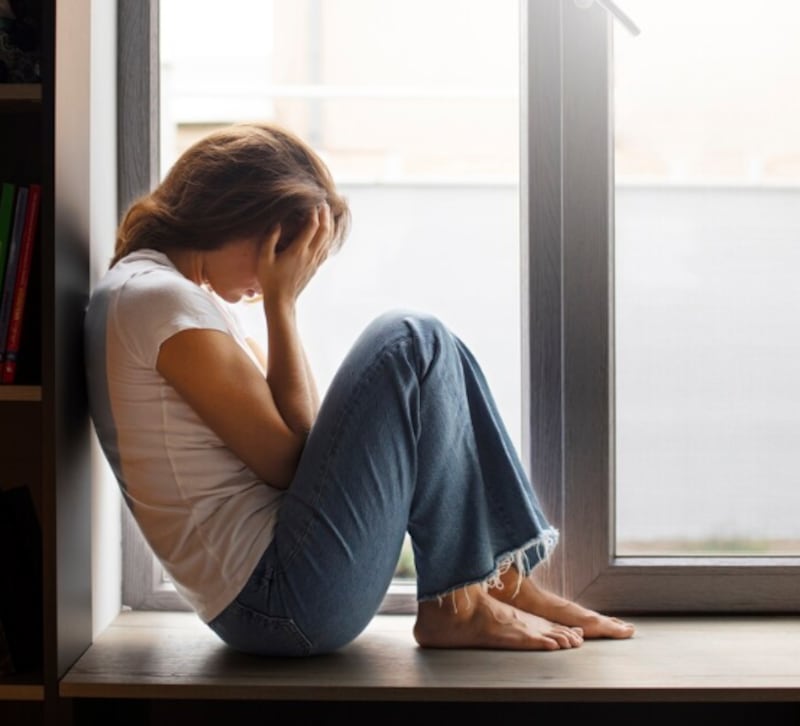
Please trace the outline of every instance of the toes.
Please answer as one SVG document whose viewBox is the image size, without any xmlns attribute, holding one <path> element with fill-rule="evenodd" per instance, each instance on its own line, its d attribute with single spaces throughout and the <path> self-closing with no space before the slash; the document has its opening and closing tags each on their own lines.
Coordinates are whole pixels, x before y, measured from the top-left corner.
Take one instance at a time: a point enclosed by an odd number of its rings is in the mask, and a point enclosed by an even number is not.
<svg viewBox="0 0 800 726">
<path fill-rule="evenodd" d="M 617 617 L 609 617 L 608 619 L 614 624 L 622 629 L 627 630 L 634 630 L 634 625 Z"/>
<path fill-rule="evenodd" d="M 562 628 L 558 628 L 547 635 L 557 641 L 561 648 L 567 649 L 580 646 L 583 641 L 582 632 L 579 632 L 579 629 L 566 627 Z"/>
<path fill-rule="evenodd" d="M 632 624 L 615 617 L 608 618 L 608 628 L 606 629 L 609 637 L 628 638 L 633 634 L 635 629 Z"/>
<path fill-rule="evenodd" d="M 569 628 L 569 635 L 573 643 L 574 647 L 580 646 L 583 642 L 583 632 L 582 628 L 578 627 Z"/>
</svg>

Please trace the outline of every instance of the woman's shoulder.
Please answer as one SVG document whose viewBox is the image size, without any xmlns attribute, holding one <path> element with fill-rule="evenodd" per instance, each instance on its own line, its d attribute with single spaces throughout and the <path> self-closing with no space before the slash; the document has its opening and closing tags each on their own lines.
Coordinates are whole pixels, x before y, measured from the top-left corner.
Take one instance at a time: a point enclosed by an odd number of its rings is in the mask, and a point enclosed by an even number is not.
<svg viewBox="0 0 800 726">
<path fill-rule="evenodd" d="M 115 338 L 139 359 L 153 366 L 155 352 L 163 341 L 176 333 L 189 328 L 205 328 L 229 331 L 225 319 L 215 304 L 209 291 L 186 278 L 160 253 L 149 255 L 143 251 L 129 255 L 115 264 L 92 293 L 86 318 L 88 327 L 103 331 L 113 330 Z"/>
<path fill-rule="evenodd" d="M 142 287 L 163 285 L 167 280 L 176 285 L 193 284 L 180 273 L 172 263 L 167 255 L 159 251 L 150 249 L 142 249 L 131 253 L 117 262 L 115 266 L 108 271 L 107 278 L 116 279 L 117 286 L 126 287 L 131 284 Z"/>
<path fill-rule="evenodd" d="M 118 324 L 143 326 L 151 325 L 178 317 L 217 318 L 218 312 L 210 297 L 210 293 L 181 274 L 163 253 L 153 250 L 140 250 L 130 254 L 116 263 L 103 277 L 94 288 L 89 304 L 89 313 L 95 307 L 106 311 L 103 317 L 109 313 Z"/>
<path fill-rule="evenodd" d="M 137 305 L 149 299 L 167 302 L 198 294 L 202 295 L 204 291 L 194 283 L 183 276 L 172 264 L 167 256 L 155 250 L 139 250 L 124 257 L 105 273 L 93 290 L 93 296 L 101 295 L 110 297 L 116 301 L 124 301 L 131 304 Z"/>
</svg>

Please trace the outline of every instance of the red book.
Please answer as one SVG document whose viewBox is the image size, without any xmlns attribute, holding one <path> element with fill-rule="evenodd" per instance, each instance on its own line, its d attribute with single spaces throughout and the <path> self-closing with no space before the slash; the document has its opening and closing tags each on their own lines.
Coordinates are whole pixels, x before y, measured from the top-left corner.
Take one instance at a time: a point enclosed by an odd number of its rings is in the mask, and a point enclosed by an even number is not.
<svg viewBox="0 0 800 726">
<path fill-rule="evenodd" d="M 4 273 L 2 295 L 0 299 L 0 381 L 2 376 L 2 363 L 5 357 L 5 348 L 11 315 L 20 251 L 27 206 L 28 186 L 19 186 L 16 196 L 11 231 L 9 242 L 6 268 Z"/>
<path fill-rule="evenodd" d="M 38 225 L 41 195 L 41 184 L 30 184 L 28 192 L 28 197 L 13 296 L 11 314 L 7 334 L 1 381 L 4 385 L 14 383 L 16 374 L 17 356 L 19 352 L 28 282 L 30 275 L 34 243 L 38 229 Z"/>
</svg>

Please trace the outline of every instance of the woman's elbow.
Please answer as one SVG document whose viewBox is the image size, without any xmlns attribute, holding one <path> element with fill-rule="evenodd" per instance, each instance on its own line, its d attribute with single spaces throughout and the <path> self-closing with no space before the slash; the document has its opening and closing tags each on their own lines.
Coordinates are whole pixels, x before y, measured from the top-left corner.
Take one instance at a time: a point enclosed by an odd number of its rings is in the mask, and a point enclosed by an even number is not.
<svg viewBox="0 0 800 726">
<path fill-rule="evenodd" d="M 295 476 L 307 435 L 293 435 L 291 441 L 285 442 L 280 451 L 265 452 L 263 459 L 254 467 L 257 474 L 272 487 L 283 490 L 288 489 Z"/>
</svg>

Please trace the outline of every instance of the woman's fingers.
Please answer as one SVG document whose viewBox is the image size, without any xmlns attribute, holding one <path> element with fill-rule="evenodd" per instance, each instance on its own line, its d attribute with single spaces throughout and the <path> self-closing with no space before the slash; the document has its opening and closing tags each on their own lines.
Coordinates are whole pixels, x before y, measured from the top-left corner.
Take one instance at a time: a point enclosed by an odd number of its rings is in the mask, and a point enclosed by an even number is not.
<svg viewBox="0 0 800 726">
<path fill-rule="evenodd" d="M 331 212 L 329 205 L 325 202 L 315 210 L 317 223 L 317 227 L 314 236 L 311 241 L 311 245 L 317 249 L 324 249 L 327 255 L 327 249 L 330 243 L 332 227 Z"/>
<path fill-rule="evenodd" d="M 261 255 L 270 255 L 274 253 L 281 238 L 281 226 L 279 223 L 267 236 L 261 249 Z"/>
<path fill-rule="evenodd" d="M 325 249 L 329 246 L 332 228 L 331 213 L 328 203 L 323 203 L 313 209 L 309 215 L 308 221 L 301 231 L 297 238 L 291 246 L 305 247 L 314 252 Z"/>
<path fill-rule="evenodd" d="M 258 258 L 258 276 L 262 283 L 265 275 L 275 259 L 277 252 L 277 247 L 281 238 L 281 226 L 277 225 L 266 237 L 263 241 L 260 248 Z"/>
<path fill-rule="evenodd" d="M 281 228 L 277 227 L 267 237 L 261 252 L 258 274 L 262 289 L 276 295 L 287 295 L 293 298 L 297 297 L 327 258 L 332 240 L 332 214 L 328 204 L 322 204 L 311 211 L 306 222 L 298 234 L 284 246 L 285 240 L 281 241 Z"/>
</svg>

